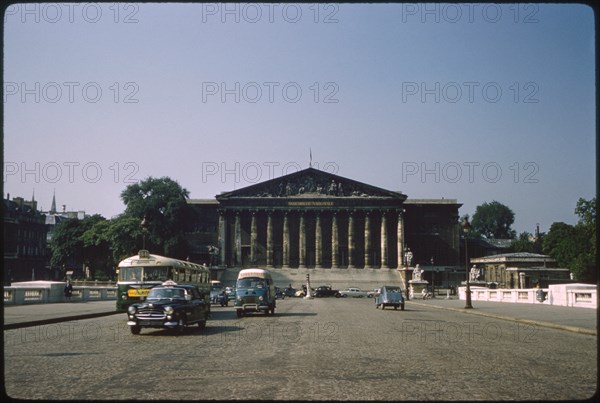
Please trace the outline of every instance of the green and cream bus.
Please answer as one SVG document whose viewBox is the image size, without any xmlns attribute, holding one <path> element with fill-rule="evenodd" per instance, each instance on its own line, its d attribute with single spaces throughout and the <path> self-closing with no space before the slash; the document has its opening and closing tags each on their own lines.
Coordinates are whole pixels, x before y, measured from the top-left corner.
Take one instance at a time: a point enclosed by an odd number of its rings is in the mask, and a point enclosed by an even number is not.
<svg viewBox="0 0 600 403">
<path fill-rule="evenodd" d="M 126 311 L 130 305 L 144 300 L 153 286 L 161 284 L 167 280 L 172 280 L 179 284 L 192 284 L 197 286 L 206 303 L 210 306 L 210 291 L 211 287 L 210 270 L 205 266 L 177 259 L 151 254 L 146 250 L 140 250 L 137 255 L 126 258 L 118 264 L 117 273 L 117 300 L 116 305 L 117 311 Z"/>
</svg>

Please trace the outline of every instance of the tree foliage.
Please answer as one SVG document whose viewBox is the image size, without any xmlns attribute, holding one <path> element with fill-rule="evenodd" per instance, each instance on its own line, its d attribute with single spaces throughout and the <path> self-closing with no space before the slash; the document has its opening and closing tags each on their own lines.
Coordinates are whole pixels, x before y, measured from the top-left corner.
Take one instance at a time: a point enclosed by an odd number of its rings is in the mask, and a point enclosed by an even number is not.
<svg viewBox="0 0 600 403">
<path fill-rule="evenodd" d="M 158 253 L 177 258 L 186 258 L 189 251 L 189 247 L 183 236 L 191 220 L 191 210 L 186 201 L 190 193 L 175 181 L 167 177 L 159 178 L 150 178 L 129 186 L 121 193 L 121 197 L 126 207 L 124 214 L 125 217 L 138 220 L 138 226 L 145 217 L 148 223 L 148 235 L 146 239 L 146 245 L 148 249 Z"/>
<path fill-rule="evenodd" d="M 135 254 L 144 247 L 154 253 L 184 259 L 189 255 L 189 247 L 184 235 L 191 221 L 191 211 L 186 200 L 189 196 L 189 192 L 181 187 L 178 183 L 167 177 L 156 179 L 151 177 L 141 182 L 128 186 L 120 195 L 126 206 L 125 212 L 109 220 L 97 215 L 87 217 L 82 220 L 71 219 L 65 220 L 56 225 L 54 234 L 50 245 L 52 253 L 51 265 L 55 267 L 70 266 L 79 267 L 83 264 L 90 267 L 92 278 L 109 278 L 113 276 L 114 270 L 119 261 Z M 148 223 L 147 230 L 142 229 L 141 223 L 145 216 Z"/>
<path fill-rule="evenodd" d="M 515 238 L 516 232 L 510 228 L 514 221 L 514 214 L 512 210 L 503 204 L 493 200 L 491 203 L 484 203 L 476 208 L 476 211 L 472 218 L 471 222 L 473 233 L 484 238 L 511 239 Z"/>
<path fill-rule="evenodd" d="M 50 246 L 52 254 L 51 261 L 51 265 L 55 267 L 61 267 L 68 264 L 71 265 L 84 263 L 86 253 L 83 235 L 88 229 L 92 228 L 95 224 L 105 220 L 106 219 L 99 215 L 87 216 L 83 220 L 69 219 L 59 222 L 55 227 Z"/>
<path fill-rule="evenodd" d="M 570 269 L 577 280 L 596 283 L 597 279 L 596 262 L 597 262 L 596 241 L 596 199 L 587 200 L 580 198 L 576 205 L 575 212 L 579 217 L 578 223 L 574 226 L 561 222 L 557 222 L 553 223 L 548 234 L 544 237 L 543 246 L 543 251 L 557 260 L 559 265 Z"/>
</svg>

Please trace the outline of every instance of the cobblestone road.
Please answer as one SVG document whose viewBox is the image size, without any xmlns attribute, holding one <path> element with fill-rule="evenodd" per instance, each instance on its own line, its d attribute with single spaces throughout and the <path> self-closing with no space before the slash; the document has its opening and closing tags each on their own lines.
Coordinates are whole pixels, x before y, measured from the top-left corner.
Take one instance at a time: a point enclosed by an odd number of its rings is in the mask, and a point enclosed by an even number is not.
<svg viewBox="0 0 600 403">
<path fill-rule="evenodd" d="M 213 316 L 204 332 L 189 327 L 183 336 L 157 329 L 144 329 L 138 337 L 129 333 L 124 314 L 5 331 L 5 388 L 10 397 L 28 399 L 177 399 L 310 400 L 323 399 L 348 400 L 544 400 L 589 398 L 597 391 L 597 337 L 519 323 L 408 304 L 405 311 L 376 310 L 372 299 L 332 299 L 286 299 L 278 302 L 275 317 L 257 314 L 239 319 L 231 308 L 213 307 Z"/>
</svg>

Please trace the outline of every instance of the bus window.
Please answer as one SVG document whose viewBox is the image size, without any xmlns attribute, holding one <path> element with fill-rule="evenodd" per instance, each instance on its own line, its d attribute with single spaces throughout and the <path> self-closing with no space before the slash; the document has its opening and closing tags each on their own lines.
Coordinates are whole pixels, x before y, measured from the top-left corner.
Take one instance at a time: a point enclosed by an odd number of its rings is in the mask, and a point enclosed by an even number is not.
<svg viewBox="0 0 600 403">
<path fill-rule="evenodd" d="M 142 277 L 142 267 L 125 267 L 121 268 L 119 273 L 120 277 L 120 281 L 141 281 Z"/>
</svg>

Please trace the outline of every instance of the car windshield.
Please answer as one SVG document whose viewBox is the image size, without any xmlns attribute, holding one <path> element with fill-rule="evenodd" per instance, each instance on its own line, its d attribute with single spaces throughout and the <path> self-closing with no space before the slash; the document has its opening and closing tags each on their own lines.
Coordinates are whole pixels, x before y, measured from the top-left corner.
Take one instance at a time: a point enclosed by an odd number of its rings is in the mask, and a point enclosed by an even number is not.
<svg viewBox="0 0 600 403">
<path fill-rule="evenodd" d="M 398 288 L 387 288 L 387 292 L 390 293 L 399 293 L 400 291 L 400 289 Z"/>
<path fill-rule="evenodd" d="M 266 287 L 266 283 L 264 279 L 260 278 L 256 278 L 252 277 L 253 278 L 247 278 L 239 279 L 236 286 L 237 289 L 246 288 L 264 288 Z"/>
<path fill-rule="evenodd" d="M 148 300 L 174 299 L 185 299 L 185 290 L 181 288 L 154 288 L 150 290 L 147 299 Z"/>
</svg>

